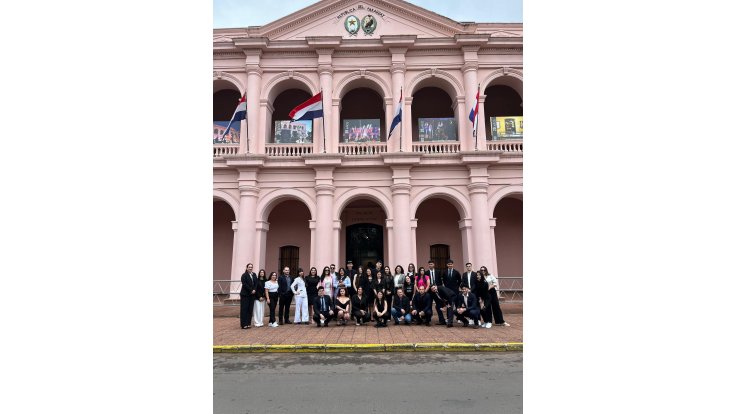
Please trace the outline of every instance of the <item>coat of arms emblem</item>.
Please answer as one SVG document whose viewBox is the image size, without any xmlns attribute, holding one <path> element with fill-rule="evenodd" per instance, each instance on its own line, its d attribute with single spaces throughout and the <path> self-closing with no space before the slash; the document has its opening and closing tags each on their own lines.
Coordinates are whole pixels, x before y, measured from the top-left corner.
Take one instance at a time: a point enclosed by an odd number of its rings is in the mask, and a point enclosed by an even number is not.
<svg viewBox="0 0 736 414">
<path fill-rule="evenodd" d="M 362 20 L 361 24 L 364 31 L 367 35 L 372 35 L 375 30 L 377 26 L 377 20 L 371 15 L 366 15 Z"/>
<path fill-rule="evenodd" d="M 346 19 L 344 24 L 346 29 L 351 36 L 355 36 L 359 30 L 360 28 L 360 21 L 356 16 L 352 15 L 351 15 L 346 18 Z"/>
</svg>

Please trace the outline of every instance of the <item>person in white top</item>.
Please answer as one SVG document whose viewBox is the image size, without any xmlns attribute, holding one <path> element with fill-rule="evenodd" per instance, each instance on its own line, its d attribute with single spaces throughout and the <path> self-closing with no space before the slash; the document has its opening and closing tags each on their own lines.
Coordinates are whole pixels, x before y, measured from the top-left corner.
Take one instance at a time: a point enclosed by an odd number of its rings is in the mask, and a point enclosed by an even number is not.
<svg viewBox="0 0 736 414">
<path fill-rule="evenodd" d="M 320 286 L 324 288 L 324 294 L 332 298 L 334 295 L 334 286 L 333 282 L 334 278 L 330 272 L 330 268 L 326 266 L 323 269 L 323 271 L 320 282 L 318 285 L 318 289 Z"/>
<path fill-rule="evenodd" d="M 277 280 L 278 276 L 276 272 L 271 272 L 269 279 L 265 284 L 266 301 L 269 306 L 270 313 L 269 316 L 269 327 L 278 327 L 278 323 L 276 321 L 276 309 L 278 302 L 279 298 L 278 289 L 278 282 Z"/>
<path fill-rule="evenodd" d="M 397 265 L 394 270 L 394 272 L 395 272 L 393 276 L 394 282 L 394 293 L 393 291 L 394 295 L 398 289 L 403 287 L 405 276 L 403 268 L 401 265 Z"/>
<path fill-rule="evenodd" d="M 493 274 L 489 273 L 486 267 L 482 266 L 480 270 L 483 274 L 489 286 L 490 304 L 494 323 L 499 326 L 511 326 L 504 319 L 497 293 L 498 284 L 498 280 Z"/>
<path fill-rule="evenodd" d="M 295 312 L 295 322 L 297 325 L 302 324 L 309 324 L 309 316 L 307 304 L 307 299 L 306 286 L 304 278 L 304 272 L 302 268 L 298 268 L 298 277 L 291 283 L 291 289 L 296 299 Z"/>
</svg>

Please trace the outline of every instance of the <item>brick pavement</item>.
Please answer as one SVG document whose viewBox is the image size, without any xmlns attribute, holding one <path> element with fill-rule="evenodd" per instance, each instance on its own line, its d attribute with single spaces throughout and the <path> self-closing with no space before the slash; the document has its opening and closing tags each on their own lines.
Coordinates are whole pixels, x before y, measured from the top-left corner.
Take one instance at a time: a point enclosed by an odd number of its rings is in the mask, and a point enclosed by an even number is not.
<svg viewBox="0 0 736 414">
<path fill-rule="evenodd" d="M 275 345 L 298 344 L 381 344 L 434 342 L 439 343 L 496 343 L 523 342 L 523 308 L 521 304 L 501 304 L 505 319 L 511 326 L 494 326 L 490 329 L 481 329 L 464 328 L 461 323 L 449 328 L 433 324 L 438 320 L 434 314 L 432 326 L 402 325 L 395 326 L 392 320 L 386 328 L 376 328 L 372 322 L 367 325 L 357 326 L 351 321 L 347 326 L 336 326 L 333 321 L 329 327 L 318 328 L 314 325 L 282 325 L 276 328 L 268 327 L 268 309 L 264 318 L 264 326 L 259 328 L 252 327 L 247 330 L 240 329 L 238 315 L 239 310 L 238 306 L 228 307 L 215 307 L 213 323 L 213 346 L 258 344 Z"/>
</svg>

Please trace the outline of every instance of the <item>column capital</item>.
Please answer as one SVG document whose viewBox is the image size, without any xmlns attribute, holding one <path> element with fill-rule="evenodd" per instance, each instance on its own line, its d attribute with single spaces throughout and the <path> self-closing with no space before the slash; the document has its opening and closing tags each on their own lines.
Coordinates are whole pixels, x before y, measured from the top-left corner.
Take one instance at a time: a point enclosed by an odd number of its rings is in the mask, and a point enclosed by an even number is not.
<svg viewBox="0 0 736 414">
<path fill-rule="evenodd" d="M 411 184 L 407 183 L 395 183 L 390 186 L 393 195 L 409 195 L 410 193 L 411 188 Z"/>
<path fill-rule="evenodd" d="M 318 71 L 319 75 L 332 75 L 334 71 L 334 70 L 331 64 L 319 64 L 318 67 Z"/>
<path fill-rule="evenodd" d="M 459 228 L 461 231 L 467 229 L 472 229 L 472 219 L 462 219 L 458 221 L 458 224 Z"/>
<path fill-rule="evenodd" d="M 237 188 L 239 188 L 241 196 L 242 197 L 246 197 L 248 196 L 253 197 L 257 197 L 260 191 L 260 188 L 256 186 L 252 185 L 246 185 L 242 184 Z"/>
<path fill-rule="evenodd" d="M 266 221 L 257 220 L 256 223 L 255 230 L 261 232 L 268 232 L 270 228 L 270 223 Z"/>
<path fill-rule="evenodd" d="M 480 193 L 485 194 L 487 194 L 487 189 L 488 189 L 490 185 L 486 182 L 474 182 L 467 185 L 468 190 L 471 195 Z"/>
<path fill-rule="evenodd" d="M 418 219 L 411 219 L 410 222 L 410 226 L 412 229 L 416 229 L 418 226 Z"/>
<path fill-rule="evenodd" d="M 393 219 L 387 219 L 385 220 L 386 228 L 389 229 L 393 229 Z"/>
<path fill-rule="evenodd" d="M 252 75 L 260 77 L 262 76 L 263 72 L 262 68 L 258 65 L 246 65 L 246 71 L 249 76 Z"/>
<path fill-rule="evenodd" d="M 405 73 L 406 71 L 406 64 L 402 63 L 394 63 L 393 65 L 392 63 L 390 70 L 392 74 L 395 73 Z"/>
<path fill-rule="evenodd" d="M 461 68 L 462 73 L 464 74 L 469 71 L 477 71 L 479 67 L 478 62 L 476 61 L 469 61 L 464 64 Z"/>
<path fill-rule="evenodd" d="M 232 230 L 235 232 L 237 232 L 238 228 L 238 221 L 236 220 L 232 221 L 231 220 Z"/>
<path fill-rule="evenodd" d="M 309 226 L 310 230 L 315 230 L 317 227 L 317 221 L 315 220 L 309 220 Z"/>
<path fill-rule="evenodd" d="M 489 224 L 492 229 L 494 229 L 496 226 L 496 218 L 490 218 L 489 220 Z"/>
<path fill-rule="evenodd" d="M 333 230 L 340 230 L 342 227 L 342 221 L 340 220 L 333 220 Z"/>
<path fill-rule="evenodd" d="M 328 184 L 318 184 L 314 187 L 317 192 L 317 196 L 324 195 L 334 195 L 336 188 L 334 185 Z"/>
</svg>

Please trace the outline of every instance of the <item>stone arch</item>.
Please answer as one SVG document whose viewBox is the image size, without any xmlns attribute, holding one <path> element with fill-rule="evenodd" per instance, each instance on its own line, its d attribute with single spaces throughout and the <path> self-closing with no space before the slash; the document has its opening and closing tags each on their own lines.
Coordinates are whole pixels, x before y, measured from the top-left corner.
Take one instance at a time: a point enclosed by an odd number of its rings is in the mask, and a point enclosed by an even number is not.
<svg viewBox="0 0 736 414">
<path fill-rule="evenodd" d="M 230 206 L 234 213 L 236 222 L 238 219 L 239 205 L 239 201 L 234 197 L 230 194 L 223 190 L 215 189 L 213 192 L 213 197 L 218 200 L 221 200 L 225 202 Z"/>
<path fill-rule="evenodd" d="M 501 200 L 507 196 L 512 195 L 523 195 L 523 187 L 520 185 L 508 185 L 489 195 L 488 202 L 490 210 L 490 214 L 492 215 L 497 205 Z"/>
<path fill-rule="evenodd" d="M 245 86 L 241 82 L 235 75 L 226 72 L 218 71 L 214 71 L 213 74 L 213 84 L 217 83 L 218 81 L 222 81 L 227 82 L 231 84 L 235 87 L 242 96 L 245 92 Z M 216 91 L 220 90 L 225 88 L 216 89 L 218 88 L 214 88 L 213 92 L 218 92 Z"/>
<path fill-rule="evenodd" d="M 412 96 L 420 87 L 431 86 L 437 87 L 445 91 L 450 96 L 453 101 L 460 97 L 464 97 L 464 90 L 460 82 L 452 75 L 447 71 L 436 69 L 430 69 L 419 73 L 408 83 L 406 96 Z M 432 81 L 434 77 L 439 81 Z"/>
<path fill-rule="evenodd" d="M 430 187 L 419 192 L 411 201 L 410 206 L 411 218 L 415 220 L 417 210 L 424 201 L 432 197 L 437 197 L 446 200 L 456 207 L 462 219 L 466 219 L 470 217 L 470 213 L 471 209 L 469 201 L 465 195 L 458 190 L 451 187 Z"/>
<path fill-rule="evenodd" d="M 316 216 L 316 203 L 310 198 L 308 194 L 301 190 L 289 188 L 283 188 L 271 192 L 260 198 L 256 208 L 257 216 L 257 220 L 262 221 L 266 221 L 274 207 L 282 201 L 290 199 L 300 201 L 304 203 L 308 209 L 310 213 L 311 220 L 314 220 Z"/>
<path fill-rule="evenodd" d="M 494 85 L 505 85 L 510 87 L 516 91 L 523 100 L 523 73 L 520 69 L 506 68 L 499 68 L 489 73 L 482 81 L 480 90 L 484 92 L 487 87 Z"/>
<path fill-rule="evenodd" d="M 342 194 L 334 200 L 334 207 L 333 220 L 339 220 L 343 210 L 352 201 L 360 197 L 367 198 L 379 204 L 383 209 L 387 219 L 393 219 L 391 205 L 392 207 L 391 201 L 387 196 L 378 190 L 373 188 L 354 188 Z"/>
<path fill-rule="evenodd" d="M 273 103 L 277 96 L 284 91 L 295 87 L 298 89 L 299 84 L 305 87 L 311 95 L 316 95 L 319 90 L 318 86 L 306 75 L 299 72 L 288 71 L 282 73 L 268 81 L 262 89 L 261 101 L 267 100 L 269 103 Z"/>
<path fill-rule="evenodd" d="M 365 87 L 376 91 L 384 100 L 391 97 L 391 89 L 387 83 L 378 74 L 368 71 L 354 71 L 341 80 L 333 90 L 333 99 L 342 99 L 347 92 L 358 87 Z"/>
</svg>

